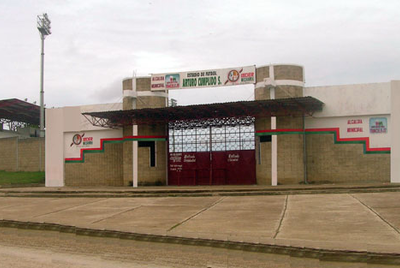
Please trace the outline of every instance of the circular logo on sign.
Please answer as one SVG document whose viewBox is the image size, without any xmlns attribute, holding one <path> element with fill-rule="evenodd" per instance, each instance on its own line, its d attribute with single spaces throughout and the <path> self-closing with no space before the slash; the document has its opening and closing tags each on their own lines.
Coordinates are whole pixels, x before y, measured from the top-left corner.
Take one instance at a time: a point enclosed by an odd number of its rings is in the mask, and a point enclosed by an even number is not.
<svg viewBox="0 0 400 268">
<path fill-rule="evenodd" d="M 73 144 L 77 145 L 81 144 L 82 140 L 82 136 L 79 134 L 75 134 L 72 139 L 73 143 Z"/>
<path fill-rule="evenodd" d="M 228 74 L 228 79 L 230 82 L 234 82 L 238 81 L 239 77 L 240 76 L 238 71 L 236 70 L 231 70 Z"/>
</svg>

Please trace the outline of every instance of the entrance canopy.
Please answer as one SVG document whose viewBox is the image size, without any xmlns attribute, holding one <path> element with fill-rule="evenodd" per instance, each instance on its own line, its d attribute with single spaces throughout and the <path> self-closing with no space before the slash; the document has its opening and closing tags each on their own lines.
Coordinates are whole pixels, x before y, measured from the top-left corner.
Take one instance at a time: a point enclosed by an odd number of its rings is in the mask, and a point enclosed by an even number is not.
<svg viewBox="0 0 400 268">
<path fill-rule="evenodd" d="M 116 128 L 128 125 L 144 125 L 165 124 L 171 122 L 193 120 L 203 120 L 229 118 L 240 118 L 253 117 L 258 118 L 276 116 L 289 116 L 312 115 L 314 112 L 322 110 L 323 103 L 317 99 L 310 97 L 301 97 L 297 98 L 291 98 L 268 100 L 246 101 L 196 105 L 156 108 L 137 109 L 116 111 L 82 113 L 94 126 Z"/>
</svg>

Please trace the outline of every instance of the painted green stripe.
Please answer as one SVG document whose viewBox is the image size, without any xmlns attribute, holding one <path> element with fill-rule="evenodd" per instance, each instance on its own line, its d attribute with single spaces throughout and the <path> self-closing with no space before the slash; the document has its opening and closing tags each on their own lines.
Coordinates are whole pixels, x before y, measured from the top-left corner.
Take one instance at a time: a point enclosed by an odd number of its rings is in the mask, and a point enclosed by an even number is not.
<svg viewBox="0 0 400 268">
<path fill-rule="evenodd" d="M 320 131 L 322 132 L 314 131 L 309 131 L 311 132 L 306 132 L 306 134 L 334 134 L 336 140 L 336 132 L 334 131 Z"/>
<path fill-rule="evenodd" d="M 65 163 L 84 163 L 84 160 L 66 160 Z"/>
<path fill-rule="evenodd" d="M 124 141 L 166 141 L 166 139 L 164 138 L 131 138 L 127 139 L 124 139 Z"/>
<path fill-rule="evenodd" d="M 366 142 L 361 140 L 359 141 L 338 141 L 337 135 L 337 131 L 306 131 L 305 134 L 309 134 L 313 135 L 318 134 L 333 134 L 334 136 L 334 144 L 359 144 L 363 145 L 363 150 L 364 154 L 389 154 L 392 152 L 388 151 L 367 151 L 366 148 Z M 304 132 L 300 132 L 296 131 L 292 132 L 290 131 L 283 132 L 277 131 L 279 132 L 262 132 L 256 133 L 256 136 L 264 136 L 281 135 L 300 134 L 304 134 Z"/>
<path fill-rule="evenodd" d="M 365 144 L 365 141 L 339 141 L 335 140 L 335 144 Z"/>
<path fill-rule="evenodd" d="M 122 143 L 126 141 L 166 141 L 166 138 L 127 138 L 129 139 L 115 140 L 109 140 L 103 141 L 103 150 L 91 150 L 83 151 L 82 156 L 82 160 L 66 160 L 65 163 L 84 163 L 84 157 L 86 153 L 104 153 L 104 148 L 105 150 L 104 144 L 113 144 Z M 308 131 L 304 133 L 313 135 L 318 134 L 334 134 L 334 144 L 362 144 L 363 148 L 364 154 L 390 154 L 390 151 L 366 151 L 366 141 L 338 141 L 336 131 Z M 287 131 L 285 132 L 263 132 L 255 133 L 256 136 L 260 136 L 283 135 L 289 135 L 294 134 L 301 135 L 305 132 L 294 131 L 294 132 Z"/>
<path fill-rule="evenodd" d="M 297 134 L 304 134 L 304 133 L 305 132 L 300 131 L 288 132 L 282 132 L 278 131 L 280 132 L 260 132 L 256 133 L 256 136 L 262 136 L 279 135 Z M 333 134 L 336 136 L 336 132 L 332 131 L 327 131 L 317 132 L 315 131 L 311 132 L 307 131 L 305 134 Z"/>
<path fill-rule="evenodd" d="M 103 141 L 103 149 L 93 150 L 83 150 L 82 155 L 82 160 L 65 160 L 65 163 L 84 163 L 85 161 L 85 154 L 90 153 L 104 153 L 105 147 L 104 145 L 107 144 L 115 144 L 122 143 L 126 141 L 166 141 L 166 138 L 127 138 L 129 139 L 113 140 L 107 140 Z"/>
<path fill-rule="evenodd" d="M 83 151 L 83 154 L 90 153 L 103 153 L 104 152 L 104 148 L 101 150 L 91 150 Z"/>
<path fill-rule="evenodd" d="M 108 144 L 113 144 L 122 143 L 125 141 L 123 140 L 110 140 L 108 141 L 103 141 L 103 144 L 107 143 Z"/>
<path fill-rule="evenodd" d="M 298 134 L 304 134 L 304 132 L 263 132 L 261 133 L 256 133 L 256 136 L 264 136 L 279 135 L 283 135 Z"/>
<path fill-rule="evenodd" d="M 82 160 L 66 160 L 65 163 L 84 163 L 85 157 L 83 153 L 82 158 Z"/>
<path fill-rule="evenodd" d="M 366 151 L 368 152 L 364 152 L 367 154 L 390 154 L 390 151 Z"/>
<path fill-rule="evenodd" d="M 122 143 L 128 141 L 166 141 L 166 138 L 126 138 L 128 139 L 116 140 L 107 140 L 103 141 L 103 144 L 108 143 L 112 144 L 113 143 Z"/>
</svg>

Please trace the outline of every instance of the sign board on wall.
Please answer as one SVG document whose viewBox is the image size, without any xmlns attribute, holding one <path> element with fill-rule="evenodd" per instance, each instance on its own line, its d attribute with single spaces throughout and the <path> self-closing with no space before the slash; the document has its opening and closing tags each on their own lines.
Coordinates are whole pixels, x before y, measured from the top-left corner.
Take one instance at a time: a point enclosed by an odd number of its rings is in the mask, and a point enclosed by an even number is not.
<svg viewBox="0 0 400 268">
<path fill-rule="evenodd" d="M 370 133 L 387 133 L 387 118 L 383 117 L 379 118 L 370 118 Z"/>
<path fill-rule="evenodd" d="M 240 67 L 223 69 L 215 69 L 198 71 L 164 74 L 151 74 L 151 90 L 157 91 L 158 90 L 164 90 L 192 88 L 224 86 L 234 85 L 253 84 L 256 82 L 256 70 L 255 66 L 248 66 L 244 67 Z"/>
</svg>

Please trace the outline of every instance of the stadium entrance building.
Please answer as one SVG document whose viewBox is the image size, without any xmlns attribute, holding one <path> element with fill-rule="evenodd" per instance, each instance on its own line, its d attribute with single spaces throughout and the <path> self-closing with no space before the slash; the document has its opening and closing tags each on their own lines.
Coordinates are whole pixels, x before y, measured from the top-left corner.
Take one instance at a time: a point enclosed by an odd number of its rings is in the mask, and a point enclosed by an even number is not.
<svg viewBox="0 0 400 268">
<path fill-rule="evenodd" d="M 293 184 L 303 182 L 400 182 L 400 165 L 393 165 L 400 157 L 396 148 L 400 147 L 399 142 L 392 137 L 400 134 L 400 109 L 393 104 L 400 99 L 400 80 L 385 83 L 305 88 L 303 66 L 281 64 L 257 67 L 253 66 L 223 69 L 153 75 L 149 77 L 136 77 L 123 80 L 123 104 L 95 105 L 46 109 L 46 186 L 104 186 L 179 185 L 244 185 L 257 184 L 264 185 Z M 177 89 L 197 88 L 199 95 L 202 87 L 231 86 L 254 83 L 255 100 L 225 103 L 168 107 L 168 91 Z"/>
</svg>

